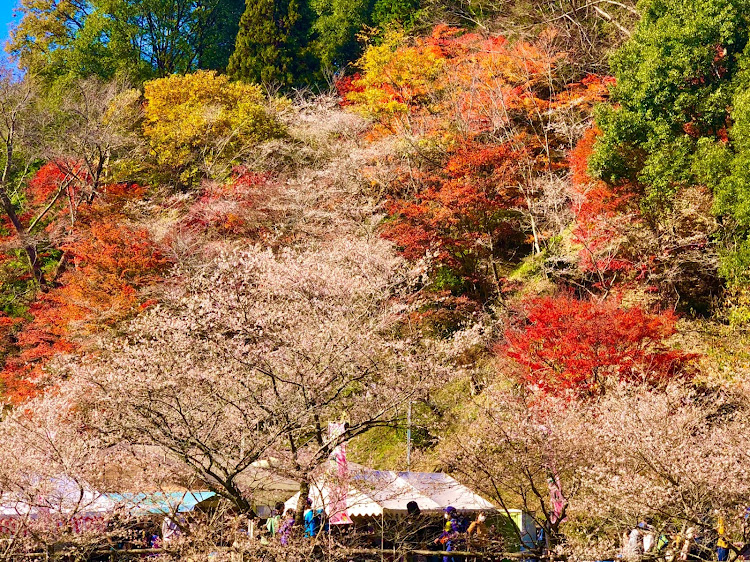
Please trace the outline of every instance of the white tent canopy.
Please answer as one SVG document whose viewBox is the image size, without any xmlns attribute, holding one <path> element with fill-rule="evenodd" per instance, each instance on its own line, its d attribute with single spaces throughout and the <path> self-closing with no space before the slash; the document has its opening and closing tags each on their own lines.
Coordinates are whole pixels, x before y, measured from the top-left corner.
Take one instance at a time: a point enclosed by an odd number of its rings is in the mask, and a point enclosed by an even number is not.
<svg viewBox="0 0 750 562">
<path fill-rule="evenodd" d="M 11 492 L 0 494 L 0 517 L 27 517 L 36 518 L 39 513 L 55 513 L 63 515 L 74 515 L 86 517 L 92 517 L 111 512 L 115 506 L 113 501 L 84 483 L 80 483 L 66 476 L 61 476 L 54 478 L 32 477 L 33 484 L 25 494 Z M 33 489 L 34 501 L 30 502 L 28 497 Z"/>
<path fill-rule="evenodd" d="M 27 489 L 22 492 L 7 492 L 0 494 L 0 535 L 11 535 L 21 532 L 26 524 L 32 521 L 40 520 L 49 522 L 48 518 L 68 520 L 72 525 L 75 532 L 91 529 L 99 529 L 103 517 L 114 509 L 115 505 L 110 499 L 83 483 L 78 482 L 66 476 L 48 478 L 32 475 Z"/>
<path fill-rule="evenodd" d="M 449 506 L 453 506 L 461 512 L 495 511 L 494 505 L 448 475 L 443 473 L 407 472 L 381 471 L 369 469 L 349 462 L 349 476 L 344 482 L 337 478 L 329 476 L 318 479 L 311 488 L 310 495 L 314 509 L 325 509 L 329 516 L 335 515 L 332 511 L 344 509 L 348 517 L 379 516 L 386 514 L 407 514 L 407 503 L 415 501 L 422 512 L 438 512 Z M 285 502 L 285 509 L 296 509 L 299 492 Z"/>
</svg>

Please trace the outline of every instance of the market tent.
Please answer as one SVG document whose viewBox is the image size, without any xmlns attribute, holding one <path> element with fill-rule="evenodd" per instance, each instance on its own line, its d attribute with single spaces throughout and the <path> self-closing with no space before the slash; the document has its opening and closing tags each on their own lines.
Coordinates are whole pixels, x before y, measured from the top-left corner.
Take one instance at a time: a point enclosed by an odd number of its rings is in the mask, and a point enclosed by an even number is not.
<svg viewBox="0 0 750 562">
<path fill-rule="evenodd" d="M 246 491 L 249 495 L 258 496 L 258 494 L 265 494 L 271 496 L 277 496 L 281 493 L 285 498 L 291 493 L 298 491 L 300 487 L 299 482 L 283 475 L 277 459 L 272 457 L 267 459 L 262 459 L 254 462 L 247 468 L 236 476 L 235 481 L 239 487 Z"/>
<path fill-rule="evenodd" d="M 71 522 L 75 531 L 80 531 L 97 524 L 116 507 L 114 502 L 88 485 L 65 476 L 50 478 L 32 476 L 29 482 L 29 488 L 24 494 L 11 492 L 0 495 L 0 534 L 13 534 L 21 528 L 23 521 L 33 521 L 42 517 L 67 520 Z M 28 500 L 33 496 L 33 501 Z"/>
<path fill-rule="evenodd" d="M 68 478 L 53 479 L 53 490 L 45 499 L 45 505 L 51 509 L 64 513 L 75 513 L 80 516 L 89 517 L 102 516 L 113 511 L 115 504 L 104 494 L 95 490 L 89 485 L 80 483 Z"/>
<path fill-rule="evenodd" d="M 166 515 L 190 511 L 200 502 L 214 496 L 214 492 L 204 491 L 143 492 L 139 493 L 102 493 L 85 484 L 66 477 L 48 478 L 34 477 L 29 484 L 34 493 L 27 491 L 26 496 L 10 493 L 0 494 L 0 534 L 12 534 L 21 528 L 24 522 L 47 518 L 62 518 L 71 522 L 75 531 L 80 531 L 102 525 L 107 516 L 119 511 L 125 511 L 133 516 L 154 515 Z"/>
<path fill-rule="evenodd" d="M 257 515 L 263 518 L 270 516 L 275 503 L 283 500 L 300 489 L 299 482 L 283 475 L 278 465 L 279 461 L 273 457 L 256 461 L 238 475 L 235 480 L 237 485 L 251 501 L 253 509 Z"/>
<path fill-rule="evenodd" d="M 448 475 L 441 473 L 377 471 L 349 462 L 349 473 L 344 484 L 340 479 L 328 476 L 318 479 L 311 488 L 310 496 L 314 509 L 325 509 L 329 516 L 334 515 L 333 511 L 344 510 L 349 517 L 379 516 L 387 514 L 407 514 L 407 503 L 415 501 L 423 513 L 438 512 L 451 505 L 462 512 L 495 511 L 494 505 Z M 299 497 L 299 492 L 285 502 L 285 508 L 296 508 Z"/>
<path fill-rule="evenodd" d="M 0 497 L 0 535 L 11 535 L 16 533 L 23 526 L 23 522 L 28 519 L 35 520 L 38 516 L 38 510 L 29 505 L 28 503 L 11 498 L 9 495 L 5 494 Z"/>
<path fill-rule="evenodd" d="M 171 491 L 167 492 L 146 490 L 106 494 L 113 501 L 117 506 L 135 516 L 160 514 L 165 515 L 190 511 L 197 509 L 210 509 L 218 505 L 222 499 L 213 492 L 207 491 Z M 258 515 L 267 517 L 271 513 L 271 509 L 275 502 L 284 499 L 299 489 L 299 483 L 281 475 L 275 459 L 271 458 L 254 462 L 236 477 L 235 482 L 251 501 L 253 508 Z M 154 458 L 162 453 L 167 460 L 169 455 L 155 447 L 142 447 L 141 452 Z M 120 475 L 120 483 L 125 479 Z"/>
<path fill-rule="evenodd" d="M 31 507 L 28 503 L 10 498 L 9 496 L 4 495 L 0 497 L 0 518 L 21 517 L 32 517 L 36 515 L 37 510 Z"/>
<path fill-rule="evenodd" d="M 104 494 L 97 491 L 87 484 L 64 476 L 52 478 L 33 477 L 29 482 L 29 487 L 23 494 L 10 492 L 0 495 L 0 517 L 28 516 L 35 517 L 39 513 L 84 516 L 98 516 L 110 512 L 114 509 L 114 503 Z M 33 504 L 28 503 L 29 496 L 33 496 Z"/>
<path fill-rule="evenodd" d="M 174 469 L 175 475 L 180 474 L 180 465 L 170 452 L 161 447 L 153 445 L 138 445 L 127 449 L 128 454 L 118 453 L 106 467 L 104 483 L 109 490 L 149 493 L 159 492 L 164 489 L 173 490 L 183 489 L 183 479 L 177 477 L 159 483 L 163 488 L 149 486 L 149 481 L 143 482 L 143 467 L 150 463 L 154 463 Z M 234 482 L 244 495 L 256 501 L 267 501 L 271 503 L 284 499 L 299 490 L 299 482 L 284 476 L 280 460 L 270 457 L 256 461 L 235 476 Z M 209 483 L 197 481 L 194 485 L 199 489 L 209 489 Z"/>
<path fill-rule="evenodd" d="M 155 515 L 166 515 L 185 512 L 193 510 L 197 504 L 214 496 L 215 492 L 205 491 L 175 491 L 169 492 L 107 494 L 108 498 L 118 507 L 126 511 L 132 516 Z"/>
</svg>

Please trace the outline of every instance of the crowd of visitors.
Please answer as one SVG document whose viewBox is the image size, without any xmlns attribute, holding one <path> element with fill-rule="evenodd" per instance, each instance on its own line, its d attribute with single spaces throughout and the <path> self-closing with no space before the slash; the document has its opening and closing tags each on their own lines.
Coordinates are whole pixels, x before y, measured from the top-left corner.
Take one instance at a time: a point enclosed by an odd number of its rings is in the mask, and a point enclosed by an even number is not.
<svg viewBox="0 0 750 562">
<path fill-rule="evenodd" d="M 695 562 L 706 561 L 727 562 L 731 556 L 733 560 L 750 560 L 750 507 L 741 515 L 736 538 L 740 540 L 731 543 L 726 518 L 718 512 L 714 512 L 711 517 L 706 517 L 701 520 L 683 524 L 678 530 L 669 525 L 659 527 L 649 520 L 641 521 L 630 530 L 623 533 L 621 551 L 619 557 L 628 562 L 647 560 L 662 560 L 666 562 Z"/>
<path fill-rule="evenodd" d="M 480 549 L 493 545 L 498 548 L 502 543 L 494 525 L 488 525 L 486 513 L 479 512 L 471 518 L 450 505 L 443 511 L 442 518 L 438 519 L 434 514 L 424 515 L 415 501 L 408 502 L 406 517 L 387 519 L 368 518 L 344 525 L 331 524 L 324 510 L 314 507 L 308 498 L 301 525 L 296 525 L 295 510 L 285 508 L 284 503 L 278 502 L 264 522 L 259 517 L 249 523 L 248 536 L 266 545 L 274 541 L 285 547 L 295 540 L 331 540 L 343 545 L 355 547 L 442 551 L 448 553 L 469 548 Z M 434 559 L 453 562 L 453 557 L 448 555 L 443 557 L 438 556 Z"/>
</svg>

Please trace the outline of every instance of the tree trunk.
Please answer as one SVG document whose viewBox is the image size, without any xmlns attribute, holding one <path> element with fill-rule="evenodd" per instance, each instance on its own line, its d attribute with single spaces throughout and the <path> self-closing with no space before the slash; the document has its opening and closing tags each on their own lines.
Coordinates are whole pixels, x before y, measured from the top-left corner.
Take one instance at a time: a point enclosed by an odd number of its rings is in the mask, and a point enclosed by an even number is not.
<svg viewBox="0 0 750 562">
<path fill-rule="evenodd" d="M 304 524 L 304 512 L 307 506 L 306 503 L 309 495 L 310 489 L 310 484 L 306 479 L 301 482 L 300 489 L 300 493 L 296 509 L 295 520 L 295 524 L 300 526 Z"/>
<path fill-rule="evenodd" d="M 28 257 L 31 270 L 35 281 L 41 288 L 44 282 L 43 275 L 35 246 L 28 240 L 27 233 L 18 217 L 8 196 L 4 186 L 0 185 L 0 202 L 3 208 L 11 222 Z"/>
<path fill-rule="evenodd" d="M 222 482 L 224 488 L 231 497 L 236 507 L 243 513 L 249 513 L 252 509 L 250 502 L 245 498 L 241 491 L 235 484 L 233 479 Z"/>
</svg>

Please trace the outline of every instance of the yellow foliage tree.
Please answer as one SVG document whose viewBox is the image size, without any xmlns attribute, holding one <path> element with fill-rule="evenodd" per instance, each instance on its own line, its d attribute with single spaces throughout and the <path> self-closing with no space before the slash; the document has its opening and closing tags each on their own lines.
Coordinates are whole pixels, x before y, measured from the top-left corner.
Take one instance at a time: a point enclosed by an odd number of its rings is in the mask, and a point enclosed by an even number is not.
<svg viewBox="0 0 750 562">
<path fill-rule="evenodd" d="M 349 94 L 348 99 L 354 103 L 355 110 L 364 115 L 386 120 L 396 115 L 406 114 L 416 106 L 429 107 L 440 95 L 441 87 L 439 79 L 442 74 L 447 59 L 437 46 L 424 39 L 416 39 L 411 45 L 401 32 L 388 32 L 380 45 L 370 45 L 358 63 L 362 71 L 361 78 L 355 82 L 357 89 Z"/>
<path fill-rule="evenodd" d="M 543 34 L 533 43 L 507 40 L 503 37 L 469 33 L 444 25 L 437 25 L 430 36 L 409 39 L 398 33 L 387 34 L 382 44 L 369 46 L 358 62 L 360 73 L 346 93 L 346 99 L 358 113 L 373 118 L 391 130 L 402 130 L 445 143 L 456 142 L 476 134 L 500 132 L 498 136 L 505 137 L 517 118 L 522 122 L 544 119 L 550 110 L 574 106 L 576 98 L 581 96 L 580 88 L 574 88 L 569 92 L 556 92 L 557 71 L 566 56 L 555 49 L 554 30 Z"/>
<path fill-rule="evenodd" d="M 265 140 L 282 136 L 285 130 L 274 114 L 260 87 L 256 85 L 230 81 L 227 77 L 211 71 L 199 71 L 192 74 L 171 76 L 145 83 L 144 132 L 158 164 L 174 173 L 183 183 L 191 184 L 203 173 L 212 175 L 238 161 L 247 150 Z"/>
</svg>

